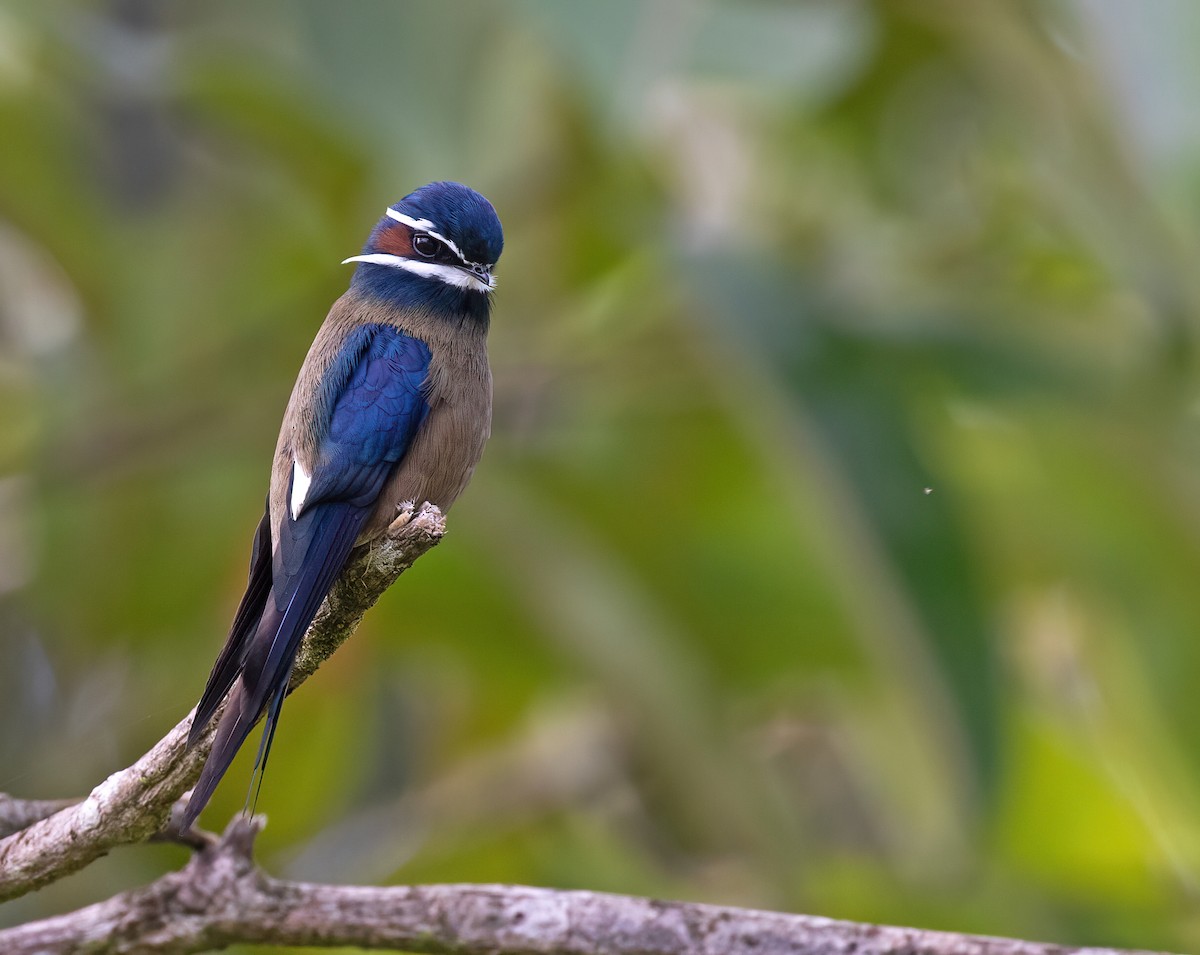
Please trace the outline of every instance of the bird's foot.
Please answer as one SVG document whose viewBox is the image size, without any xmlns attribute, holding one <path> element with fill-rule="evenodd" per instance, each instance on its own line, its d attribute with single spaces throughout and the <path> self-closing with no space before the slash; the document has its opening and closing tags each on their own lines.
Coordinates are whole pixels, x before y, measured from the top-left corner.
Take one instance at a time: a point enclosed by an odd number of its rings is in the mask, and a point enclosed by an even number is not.
<svg viewBox="0 0 1200 955">
<path fill-rule="evenodd" d="M 406 525 L 411 521 L 416 511 L 416 507 L 415 502 L 411 501 L 405 501 L 398 505 L 398 514 L 391 523 L 388 528 L 388 534 L 394 534 Z"/>
</svg>

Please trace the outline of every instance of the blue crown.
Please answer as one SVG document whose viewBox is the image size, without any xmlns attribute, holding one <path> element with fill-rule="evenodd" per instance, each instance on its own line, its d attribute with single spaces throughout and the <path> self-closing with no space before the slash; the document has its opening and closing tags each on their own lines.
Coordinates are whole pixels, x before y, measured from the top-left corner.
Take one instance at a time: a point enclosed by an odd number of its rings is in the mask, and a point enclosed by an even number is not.
<svg viewBox="0 0 1200 955">
<path fill-rule="evenodd" d="M 391 208 L 415 219 L 428 219 L 434 230 L 452 241 L 469 261 L 487 265 L 494 265 L 500 257 L 503 247 L 503 233 L 500 221 L 491 203 L 476 191 L 458 182 L 442 181 L 422 186 L 394 204 Z"/>
</svg>

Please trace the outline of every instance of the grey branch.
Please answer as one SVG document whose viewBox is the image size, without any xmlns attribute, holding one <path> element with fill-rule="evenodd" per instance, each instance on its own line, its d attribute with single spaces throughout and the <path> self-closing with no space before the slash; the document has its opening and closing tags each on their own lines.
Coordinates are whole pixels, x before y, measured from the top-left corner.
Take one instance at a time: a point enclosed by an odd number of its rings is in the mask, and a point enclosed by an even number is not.
<svg viewBox="0 0 1200 955">
<path fill-rule="evenodd" d="M 195 782 L 211 746 L 213 725 L 199 744 L 189 751 L 185 745 L 193 714 L 189 714 L 133 765 L 110 776 L 81 801 L 60 804 L 0 800 L 0 810 L 26 814 L 26 826 L 0 841 L 0 901 L 34 890 L 81 868 L 118 845 L 142 842 L 167 828 L 173 806 Z M 304 680 L 354 631 L 366 610 L 420 556 L 437 544 L 445 532 L 444 517 L 436 507 L 425 503 L 414 514 L 403 513 L 383 540 L 356 556 L 343 573 L 310 627 L 293 672 L 292 689 Z"/>
<path fill-rule="evenodd" d="M 0 838 L 10 835 L 77 803 L 79 799 L 35 800 L 22 800 L 0 792 Z"/>
<path fill-rule="evenodd" d="M 589 892 L 492 885 L 433 885 L 374 888 L 309 884 L 272 879 L 253 864 L 250 850 L 262 821 L 236 819 L 223 838 L 196 853 L 186 867 L 149 885 L 72 913 L 0 932 L 0 950 L 9 955 L 53 955 L 86 951 L 95 955 L 201 952 L 240 942 L 329 947 L 340 946 L 464 955 L 868 955 L 1120 955 L 1115 949 L 1083 948 L 856 923 L 816 917 Z"/>
</svg>

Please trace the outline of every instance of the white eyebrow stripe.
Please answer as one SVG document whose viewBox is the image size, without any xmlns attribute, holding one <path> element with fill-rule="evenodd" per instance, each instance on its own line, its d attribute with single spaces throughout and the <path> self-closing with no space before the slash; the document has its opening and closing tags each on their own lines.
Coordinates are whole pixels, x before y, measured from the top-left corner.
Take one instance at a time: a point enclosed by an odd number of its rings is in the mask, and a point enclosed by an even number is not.
<svg viewBox="0 0 1200 955">
<path fill-rule="evenodd" d="M 485 281 L 473 274 L 465 272 L 455 266 L 409 259 L 388 253 L 372 253 L 347 258 L 341 263 L 360 262 L 395 267 L 426 277 L 431 277 L 450 285 L 480 292 L 491 292 L 495 287 L 495 280 Z"/>
<path fill-rule="evenodd" d="M 414 219 L 389 207 L 385 209 L 385 214 L 391 218 L 418 230 L 425 231 L 432 229 L 434 223 L 430 220 L 422 218 L 420 219 Z"/>
<path fill-rule="evenodd" d="M 415 219 L 388 207 L 385 211 L 386 215 L 394 220 L 409 226 L 414 229 L 428 234 L 442 242 L 465 264 L 470 264 L 455 243 L 433 229 L 434 223 L 426 218 Z"/>
</svg>

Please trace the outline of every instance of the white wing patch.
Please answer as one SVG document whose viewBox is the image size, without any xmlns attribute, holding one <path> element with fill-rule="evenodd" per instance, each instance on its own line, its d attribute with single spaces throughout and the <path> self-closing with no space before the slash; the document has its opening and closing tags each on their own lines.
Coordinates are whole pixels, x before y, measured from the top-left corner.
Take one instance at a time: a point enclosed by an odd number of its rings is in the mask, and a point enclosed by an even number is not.
<svg viewBox="0 0 1200 955">
<path fill-rule="evenodd" d="M 311 475 L 303 468 L 298 459 L 294 459 L 290 506 L 291 515 L 293 520 L 297 520 L 302 509 L 311 483 Z"/>
</svg>

